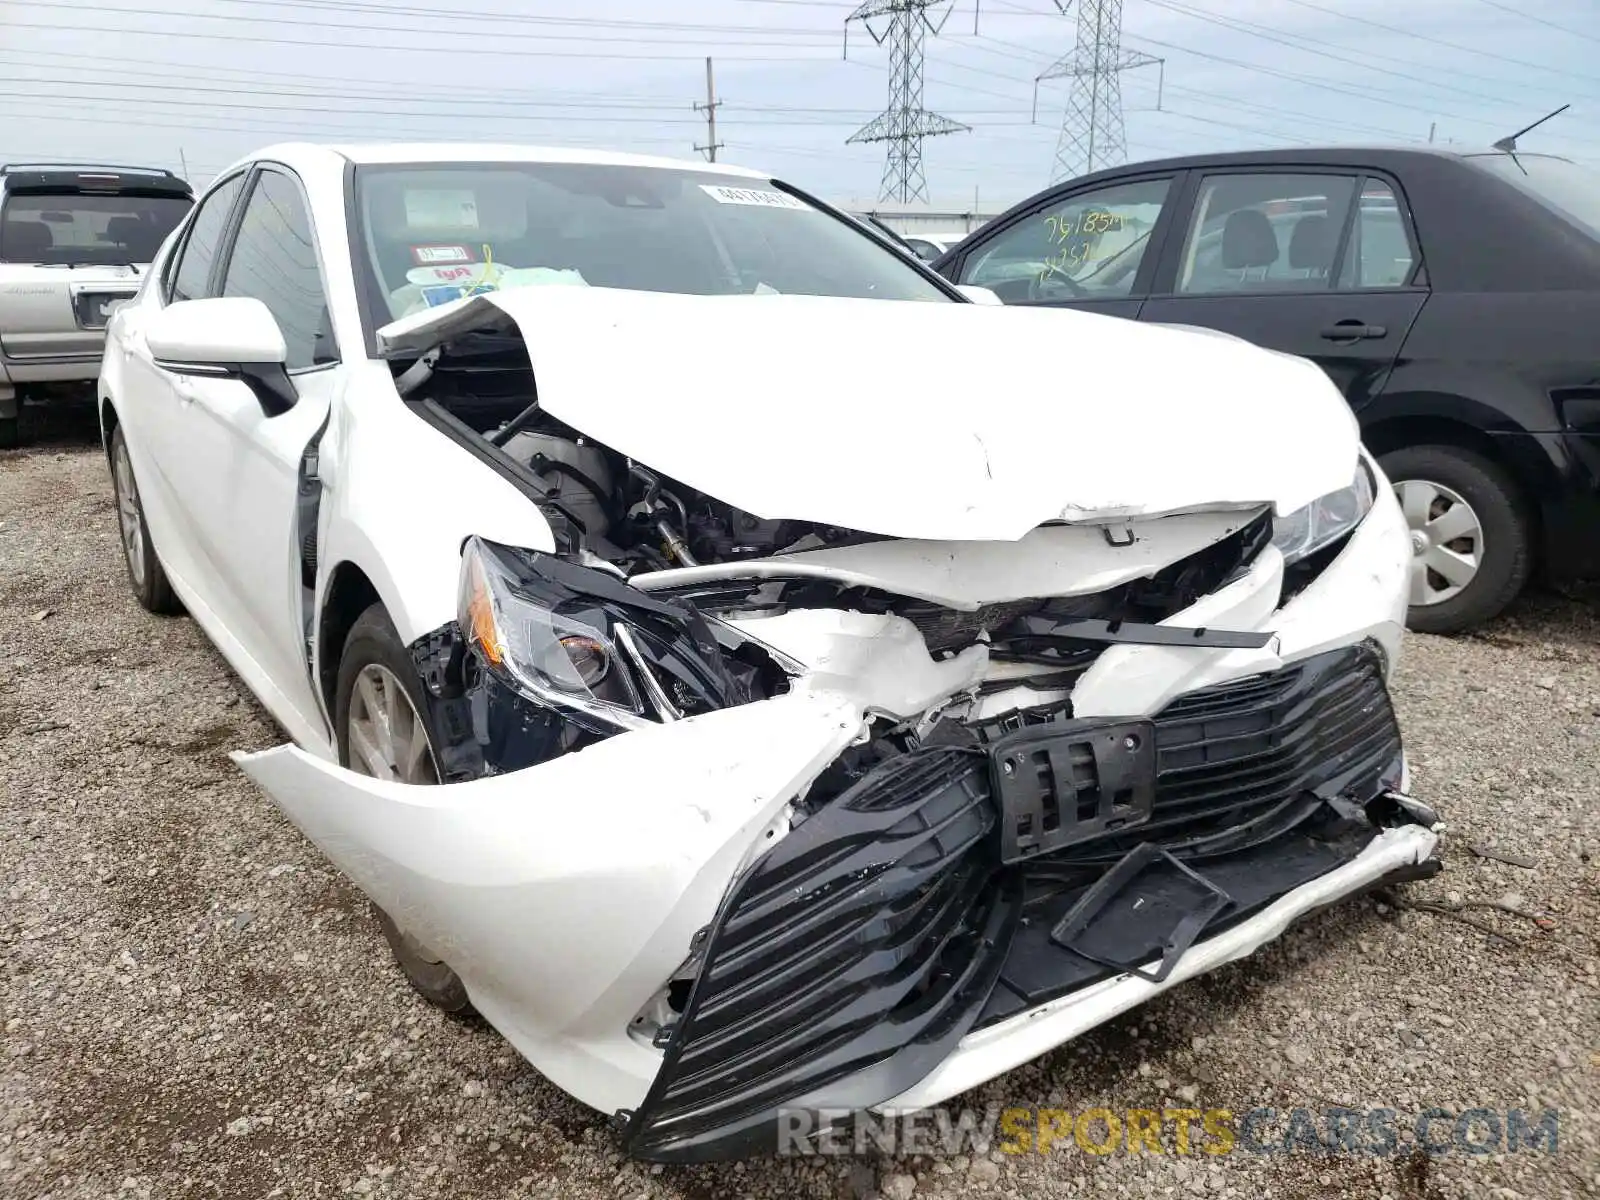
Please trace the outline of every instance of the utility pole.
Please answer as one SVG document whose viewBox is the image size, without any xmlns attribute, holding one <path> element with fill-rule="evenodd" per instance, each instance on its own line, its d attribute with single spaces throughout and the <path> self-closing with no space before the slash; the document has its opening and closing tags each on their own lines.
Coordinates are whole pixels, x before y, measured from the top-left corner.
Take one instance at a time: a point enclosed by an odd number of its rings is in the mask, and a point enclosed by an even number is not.
<svg viewBox="0 0 1600 1200">
<path fill-rule="evenodd" d="M 1428 140 L 1428 144 L 1433 144 L 1435 140 L 1436 128 L 1437 122 L 1431 122 Z"/>
<path fill-rule="evenodd" d="M 189 170 L 187 166 L 186 156 L 183 148 L 180 146 L 180 162 L 182 166 L 183 176 L 185 180 L 189 180 Z"/>
<path fill-rule="evenodd" d="M 716 99 L 715 93 L 712 58 L 708 56 L 705 61 L 706 69 L 706 103 L 694 105 L 695 111 L 702 111 L 706 113 L 708 128 L 708 142 L 705 146 L 697 145 L 693 148 L 698 152 L 706 153 L 710 162 L 717 162 L 717 150 L 724 144 L 717 142 L 716 129 L 716 111 L 721 102 Z"/>
</svg>

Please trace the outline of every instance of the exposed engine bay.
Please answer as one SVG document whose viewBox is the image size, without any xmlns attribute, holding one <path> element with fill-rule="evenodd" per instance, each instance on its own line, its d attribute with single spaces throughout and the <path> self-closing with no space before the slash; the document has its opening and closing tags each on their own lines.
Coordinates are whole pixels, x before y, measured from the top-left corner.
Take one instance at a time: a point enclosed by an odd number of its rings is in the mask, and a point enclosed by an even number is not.
<svg viewBox="0 0 1600 1200">
<path fill-rule="evenodd" d="M 862 582 L 849 571 L 813 568 L 814 552 L 882 544 L 895 539 L 801 520 L 769 519 L 743 511 L 609 448 L 542 410 L 522 339 L 481 332 L 454 339 L 407 369 L 398 380 L 402 394 L 455 438 L 470 437 L 515 477 L 555 530 L 559 560 L 502 548 L 505 571 L 555 612 L 576 614 L 593 633 L 577 671 L 593 673 L 592 706 L 530 705 L 505 688 L 498 706 L 520 708 L 520 738 L 494 737 L 488 762 L 462 761 L 460 776 L 522 767 L 634 726 L 633 718 L 662 722 L 781 695 L 810 668 L 820 622 L 837 622 L 822 639 L 836 657 L 842 644 L 898 656 L 892 674 L 926 671 L 898 708 L 886 699 L 872 716 L 870 735 L 843 752 L 811 787 L 794 817 L 823 806 L 887 761 L 925 748 L 982 748 L 1018 731 L 1073 719 L 1072 687 L 1108 646 L 1123 643 L 1259 648 L 1272 636 L 1261 632 L 1174 628 L 1158 624 L 1245 572 L 1273 537 L 1269 510 L 1244 511 L 1193 540 L 1194 552 L 1117 575 L 1112 585 L 1079 594 L 1034 593 L 965 607 Z M 1133 548 L 1135 533 L 1107 528 L 1091 535 L 1102 554 Z M 667 649 L 675 643 L 708 648 L 699 662 Z M 632 659 L 632 670 L 606 670 L 607 653 Z M 612 638 L 611 619 L 631 631 Z"/>
</svg>

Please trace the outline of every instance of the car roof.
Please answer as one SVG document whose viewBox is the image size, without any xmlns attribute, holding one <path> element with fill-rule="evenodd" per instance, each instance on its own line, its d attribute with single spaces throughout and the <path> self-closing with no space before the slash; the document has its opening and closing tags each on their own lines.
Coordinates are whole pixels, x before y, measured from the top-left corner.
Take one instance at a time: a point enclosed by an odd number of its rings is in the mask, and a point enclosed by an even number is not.
<svg viewBox="0 0 1600 1200">
<path fill-rule="evenodd" d="M 288 142 L 265 147 L 229 166 L 227 172 L 244 163 L 268 159 L 282 162 L 291 167 L 319 172 L 334 168 L 342 170 L 345 164 L 465 163 L 484 162 L 509 163 L 568 163 L 627 166 L 666 170 L 687 170 L 744 179 L 771 179 L 771 174 L 721 163 L 616 152 L 587 148 L 503 144 L 451 143 L 324 143 Z"/>
<path fill-rule="evenodd" d="M 1186 169 L 1223 166 L 1280 165 L 1341 165 L 1364 162 L 1399 161 L 1409 158 L 1464 158 L 1464 153 L 1436 147 L 1415 145 L 1354 144 L 1215 152 L 1144 160 L 1101 171 L 1094 175 L 1115 175 L 1131 170 Z"/>
</svg>

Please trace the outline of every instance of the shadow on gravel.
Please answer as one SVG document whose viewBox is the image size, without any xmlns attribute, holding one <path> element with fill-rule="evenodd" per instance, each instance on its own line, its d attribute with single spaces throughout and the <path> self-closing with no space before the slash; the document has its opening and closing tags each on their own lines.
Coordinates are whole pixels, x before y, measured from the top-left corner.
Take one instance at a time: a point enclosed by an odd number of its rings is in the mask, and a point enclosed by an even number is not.
<svg viewBox="0 0 1600 1200">
<path fill-rule="evenodd" d="M 17 449 L 0 453 L 0 461 L 25 458 L 40 453 L 51 453 L 96 447 L 100 438 L 97 410 L 92 400 L 25 405 L 22 411 L 21 430 L 21 444 Z"/>
</svg>

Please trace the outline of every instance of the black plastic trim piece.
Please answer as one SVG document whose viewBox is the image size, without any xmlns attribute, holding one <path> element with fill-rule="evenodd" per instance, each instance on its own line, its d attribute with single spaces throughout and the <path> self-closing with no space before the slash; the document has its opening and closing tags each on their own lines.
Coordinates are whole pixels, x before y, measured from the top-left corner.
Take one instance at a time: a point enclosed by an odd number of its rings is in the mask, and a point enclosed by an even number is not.
<svg viewBox="0 0 1600 1200">
<path fill-rule="evenodd" d="M 990 746 L 991 782 L 999 812 L 999 858 L 1004 865 L 1071 846 L 1109 832 L 1130 830 L 1150 819 L 1156 792 L 1156 742 L 1154 722 L 1147 720 L 1122 721 L 1091 719 L 1028 727 L 1002 737 Z"/>
<path fill-rule="evenodd" d="M 1122 620 L 1107 620 L 1091 618 L 1075 618 L 1059 621 L 1048 635 L 1031 635 L 1029 640 L 1046 643 L 1055 639 L 1123 644 L 1170 646 L 1195 646 L 1213 648 L 1255 649 L 1266 647 L 1277 635 L 1273 632 L 1239 631 L 1181 627 Z"/>
<path fill-rule="evenodd" d="M 1141 843 L 1096 881 L 1052 929 L 1051 941 L 1085 958 L 1156 983 L 1164 981 L 1213 920 L 1234 904 L 1228 893 L 1154 843 Z M 1186 909 L 1165 941 L 1161 960 L 1154 971 L 1148 971 L 1138 964 L 1096 954 L 1082 946 L 1081 937 L 1106 908 L 1146 872 L 1159 865 L 1168 867 L 1206 892 L 1206 898 L 1199 906 Z M 1132 904 L 1135 909 L 1145 902 L 1143 895 Z"/>
</svg>

